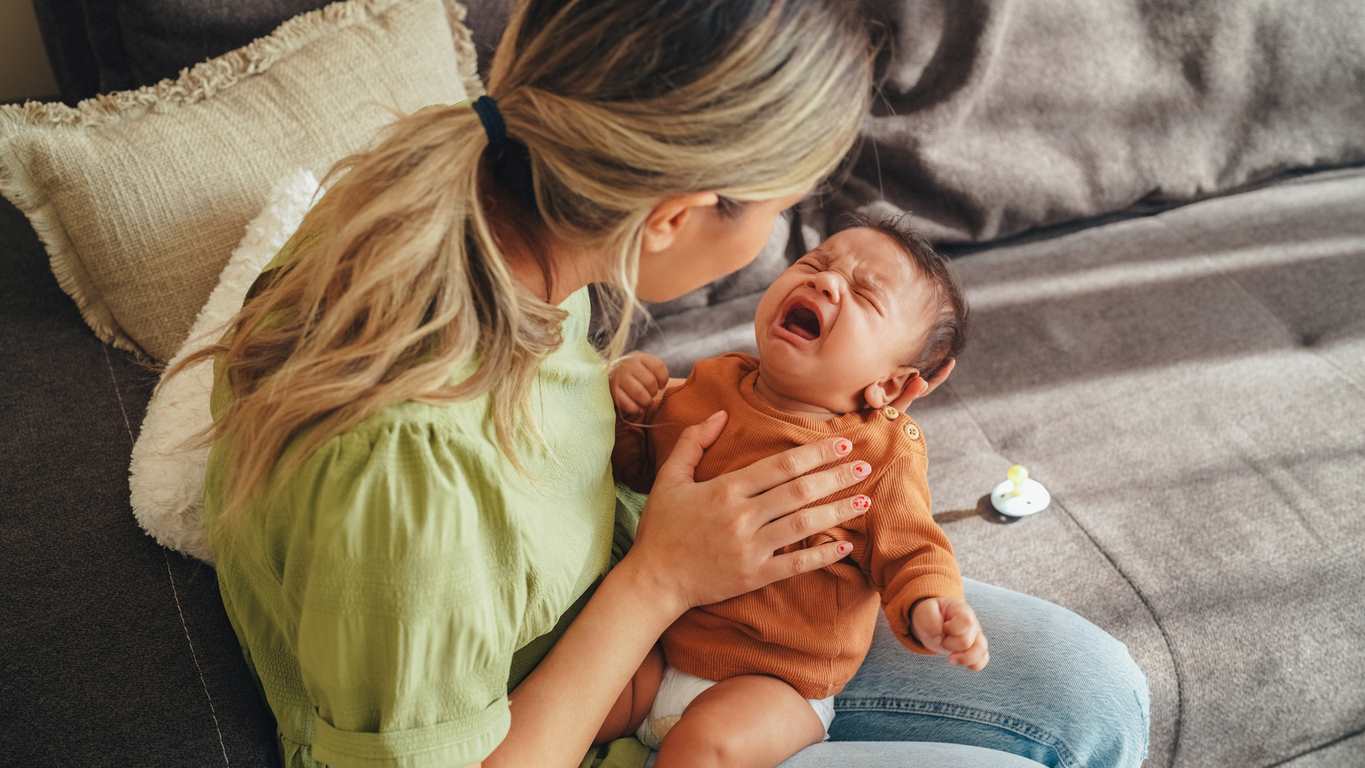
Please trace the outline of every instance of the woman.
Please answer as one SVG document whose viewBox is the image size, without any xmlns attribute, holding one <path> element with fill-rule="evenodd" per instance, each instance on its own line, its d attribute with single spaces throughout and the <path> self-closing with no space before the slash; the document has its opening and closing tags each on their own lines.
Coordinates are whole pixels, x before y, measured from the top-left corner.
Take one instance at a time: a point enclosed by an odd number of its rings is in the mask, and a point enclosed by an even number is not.
<svg viewBox="0 0 1365 768">
<path fill-rule="evenodd" d="M 682 612 L 839 559 L 837 543 L 774 557 L 773 552 L 856 512 L 846 500 L 789 514 L 856 481 L 830 442 L 804 446 L 706 483 L 693 483 L 691 470 L 725 421 L 723 413 L 689 429 L 656 483 L 632 549 L 610 570 L 615 502 L 609 463 L 614 417 L 603 360 L 588 340 L 588 283 L 603 284 L 621 319 L 608 353 L 619 354 L 634 301 L 669 299 L 744 265 L 756 255 L 779 214 L 834 169 L 853 142 L 870 90 L 868 43 L 842 0 L 529 0 L 514 17 L 495 57 L 488 101 L 426 108 L 393 123 L 373 148 L 344 159 L 327 177 L 328 190 L 255 286 L 220 342 L 184 362 L 215 357 L 213 444 L 205 496 L 225 608 L 276 720 L 287 766 L 576 766 L 659 634 Z M 969 675 L 906 653 L 885 636 L 842 698 L 833 737 L 853 741 L 938 741 L 958 744 L 817 745 L 789 764 L 901 765 L 938 758 L 965 767 L 1031 764 L 1009 752 L 1057 765 L 1136 765 L 1146 744 L 1145 683 L 1120 644 L 1065 610 L 1027 597 L 971 582 L 967 592 L 996 648 L 989 674 Z M 1083 680 L 1068 667 L 1078 657 L 1100 666 Z"/>
</svg>

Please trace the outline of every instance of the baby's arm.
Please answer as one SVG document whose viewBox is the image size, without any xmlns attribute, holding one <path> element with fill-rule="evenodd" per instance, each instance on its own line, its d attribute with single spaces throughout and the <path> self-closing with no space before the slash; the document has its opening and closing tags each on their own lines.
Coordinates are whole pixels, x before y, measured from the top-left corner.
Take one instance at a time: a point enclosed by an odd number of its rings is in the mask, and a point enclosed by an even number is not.
<svg viewBox="0 0 1365 768">
<path fill-rule="evenodd" d="M 937 654 L 946 654 L 950 664 L 960 665 L 974 671 L 981 671 L 989 661 L 988 643 L 974 612 L 963 598 L 951 597 L 938 597 L 920 599 L 912 607 L 912 631 L 925 647 Z"/>
<path fill-rule="evenodd" d="M 633 418 L 643 418 L 654 404 L 658 395 L 670 382 L 667 365 L 658 357 L 642 352 L 634 352 L 623 357 L 613 365 L 609 375 L 613 398 L 620 413 Z"/>
<path fill-rule="evenodd" d="M 613 366 L 609 374 L 611 392 L 617 408 L 616 433 L 612 457 L 614 475 L 617 480 L 640 492 L 648 492 L 652 485 L 652 468 L 648 448 L 648 440 L 643 425 L 647 423 L 660 393 L 669 383 L 668 371 L 662 360 L 654 356 L 637 352 L 624 357 Z"/>
<path fill-rule="evenodd" d="M 900 458 L 884 471 L 869 494 L 875 501 L 865 518 L 867 545 L 862 561 L 866 574 L 881 593 L 884 609 L 891 627 L 903 645 L 916 653 L 948 655 L 949 661 L 979 672 L 988 662 L 986 640 L 974 613 L 964 598 L 960 573 L 949 539 L 932 518 L 924 455 L 915 451 Z"/>
</svg>

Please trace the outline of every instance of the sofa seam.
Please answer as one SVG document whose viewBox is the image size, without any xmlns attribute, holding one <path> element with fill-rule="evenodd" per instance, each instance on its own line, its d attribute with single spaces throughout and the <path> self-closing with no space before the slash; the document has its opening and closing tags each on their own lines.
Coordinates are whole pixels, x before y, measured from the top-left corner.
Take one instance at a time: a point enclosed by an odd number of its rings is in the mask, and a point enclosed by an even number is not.
<svg viewBox="0 0 1365 768">
<path fill-rule="evenodd" d="M 1171 662 L 1173 674 L 1175 678 L 1176 710 L 1174 735 L 1170 755 L 1169 766 L 1176 766 L 1181 748 L 1184 722 L 1184 672 L 1180 657 L 1166 628 L 1146 595 L 1117 563 L 1110 552 L 1100 544 L 1087 528 L 1070 512 L 1063 498 L 1054 492 L 1052 498 L 1053 504 L 1066 516 L 1106 560 L 1117 574 L 1121 577 L 1146 610 L 1161 636 Z M 1151 735 L 1150 730 L 1150 717 L 1146 717 L 1147 732 L 1146 737 L 1150 748 Z"/>
<path fill-rule="evenodd" d="M 1052 497 L 1054 506 L 1083 534 L 1090 543 L 1105 559 L 1118 576 L 1126 583 L 1147 612 L 1161 636 L 1170 660 L 1175 681 L 1176 706 L 1173 741 L 1170 752 L 1169 766 L 1177 766 L 1181 746 L 1184 722 L 1184 676 L 1182 664 L 1167 630 L 1148 598 L 1116 561 L 1069 509 L 1061 497 L 1055 492 Z M 965 399 L 958 396 L 951 387 L 945 386 L 946 391 L 961 407 L 988 445 L 999 455 L 1003 455 Z M 1150 753 L 1151 733 L 1151 715 L 1144 718 L 1147 731 L 1148 753 Z"/>
<path fill-rule="evenodd" d="M 196 671 L 204 691 L 219 742 L 225 766 L 230 768 L 230 763 L 227 753 L 220 724 L 216 714 L 216 708 L 213 703 L 202 668 L 198 659 L 184 615 L 182 606 L 174 580 L 166 550 L 162 548 L 163 561 L 166 567 L 169 581 L 171 586 L 173 597 Z"/>
<path fill-rule="evenodd" d="M 135 443 L 135 439 L 133 435 L 129 418 L 124 404 L 121 395 L 118 382 L 112 364 L 107 345 L 100 344 L 110 377 L 111 385 L 125 425 L 126 432 L 129 437 L 131 446 Z"/>
<path fill-rule="evenodd" d="M 1286 765 L 1312 754 L 1359 736 L 1365 735 L 1365 727 L 1358 729 L 1289 756 L 1282 760 L 1268 765 L 1264 768 L 1275 768 Z"/>
<path fill-rule="evenodd" d="M 184 614 L 183 609 L 165 548 L 158 545 L 162 555 L 178 616 L 198 676 L 207 701 L 219 743 L 225 766 L 231 768 L 221 728 L 203 670 L 200 664 Z M 114 395 L 124 421 L 126 433 L 132 446 L 135 441 L 128 416 L 107 346 L 101 343 L 101 346 Z"/>
</svg>

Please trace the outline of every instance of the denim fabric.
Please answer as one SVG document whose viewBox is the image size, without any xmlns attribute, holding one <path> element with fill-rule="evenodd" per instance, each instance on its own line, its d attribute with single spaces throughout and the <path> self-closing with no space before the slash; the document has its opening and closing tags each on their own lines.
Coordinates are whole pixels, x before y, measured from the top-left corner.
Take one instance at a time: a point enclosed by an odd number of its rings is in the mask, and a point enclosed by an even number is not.
<svg viewBox="0 0 1365 768">
<path fill-rule="evenodd" d="M 781 764 L 780 768 L 826 768 L 830 766 L 944 768 L 1036 768 L 1040 765 L 1071 768 L 1138 768 L 1147 754 L 1150 706 L 1146 677 L 1119 641 L 1071 611 L 1038 598 L 967 579 L 964 590 L 989 639 L 991 656 L 988 667 L 978 674 L 948 664 L 944 658 L 912 654 L 892 636 L 883 616 L 878 626 L 871 652 L 855 677 L 835 700 L 836 714 L 829 741 L 809 747 Z"/>
<path fill-rule="evenodd" d="M 964 588 L 990 642 L 990 663 L 979 674 L 948 664 L 944 658 L 916 655 L 903 648 L 881 620 L 870 653 L 859 672 L 835 701 L 836 717 L 830 731 L 831 742 L 805 750 L 783 764 L 783 768 L 812 768 L 836 764 L 881 765 L 863 760 L 867 744 L 840 745 L 836 742 L 940 742 L 972 745 L 1000 751 L 946 758 L 941 744 L 883 744 L 874 753 L 888 765 L 924 765 L 1011 766 L 1019 764 L 1004 753 L 1023 756 L 1048 766 L 1071 768 L 1136 768 L 1146 756 L 1149 726 L 1149 697 L 1146 679 L 1121 642 L 1073 612 L 1037 598 L 967 579 Z"/>
<path fill-rule="evenodd" d="M 779 768 L 948 768 L 1040 768 L 1038 763 L 1025 758 L 989 749 L 958 744 L 893 742 L 826 742 L 811 746 L 782 764 Z"/>
</svg>

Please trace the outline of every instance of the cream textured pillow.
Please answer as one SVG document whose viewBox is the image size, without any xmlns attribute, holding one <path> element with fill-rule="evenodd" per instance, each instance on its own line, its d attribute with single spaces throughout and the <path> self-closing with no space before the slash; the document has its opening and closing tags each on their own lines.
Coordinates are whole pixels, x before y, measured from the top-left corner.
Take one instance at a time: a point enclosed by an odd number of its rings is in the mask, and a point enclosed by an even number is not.
<svg viewBox="0 0 1365 768">
<path fill-rule="evenodd" d="M 25 213 L 46 247 L 55 276 L 99 337 L 114 346 L 164 361 L 179 348 L 248 221 L 265 203 L 271 184 L 285 168 L 306 168 L 320 175 L 343 156 L 368 144 L 379 127 L 391 120 L 386 105 L 406 113 L 434 103 L 451 103 L 481 95 L 471 34 L 462 23 L 466 10 L 451 0 L 347 0 L 292 18 L 266 37 L 183 71 L 179 78 L 136 90 L 101 95 L 73 107 L 33 102 L 0 108 L 0 192 Z"/>
<path fill-rule="evenodd" d="M 151 398 L 130 461 L 130 495 L 133 512 L 140 526 L 162 545 L 211 563 L 213 558 L 202 523 L 203 488 L 209 448 L 184 448 L 186 441 L 212 424 L 210 401 L 213 383 L 213 361 L 207 360 L 195 364 L 171 380 L 163 380 Z M 299 226 L 320 188 L 313 172 L 300 169 L 277 182 L 263 211 L 247 226 L 246 233 L 226 264 L 207 302 L 200 311 L 186 341 L 168 364 L 172 367 L 191 352 L 215 340 L 229 320 L 239 310 L 252 283 Z"/>
</svg>

